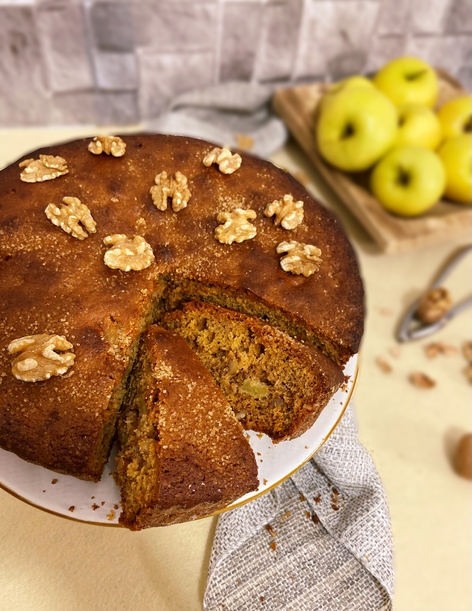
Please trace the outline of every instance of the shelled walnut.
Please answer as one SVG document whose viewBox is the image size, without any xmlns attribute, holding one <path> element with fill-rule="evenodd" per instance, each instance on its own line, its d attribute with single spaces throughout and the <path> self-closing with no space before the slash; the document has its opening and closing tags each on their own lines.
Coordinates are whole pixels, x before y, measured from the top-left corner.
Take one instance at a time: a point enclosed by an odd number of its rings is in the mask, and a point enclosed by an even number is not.
<svg viewBox="0 0 472 611">
<path fill-rule="evenodd" d="M 426 293 L 419 303 L 416 314 L 421 321 L 427 324 L 437 322 L 445 315 L 452 305 L 452 299 L 447 289 L 441 287 L 437 287 Z"/>
<path fill-rule="evenodd" d="M 8 345 L 9 354 L 18 354 L 12 364 L 12 373 L 19 380 L 27 382 L 35 382 L 47 380 L 51 377 L 65 374 L 74 363 L 75 355 L 71 352 L 67 352 L 74 347 L 64 336 L 43 334 L 27 336 L 14 340 Z"/>
<path fill-rule="evenodd" d="M 290 230 L 294 229 L 302 223 L 304 216 L 303 201 L 299 201 L 295 202 L 292 195 L 286 193 L 281 200 L 275 200 L 270 204 L 267 205 L 264 211 L 265 216 L 270 217 L 275 215 L 274 225 L 278 226 L 280 225 L 285 229 Z"/>
<path fill-rule="evenodd" d="M 95 155 L 99 155 L 103 153 L 116 157 L 120 157 L 124 155 L 126 150 L 126 144 L 119 136 L 97 136 L 88 144 L 88 150 Z"/>
<path fill-rule="evenodd" d="M 257 228 L 248 221 L 255 219 L 257 215 L 255 211 L 250 209 L 246 210 L 238 208 L 231 212 L 222 212 L 217 215 L 218 222 L 223 223 L 215 229 L 215 236 L 221 243 L 230 244 L 234 242 L 240 243 L 243 241 L 254 238 L 257 233 Z"/>
<path fill-rule="evenodd" d="M 214 163 L 218 164 L 220 171 L 225 174 L 230 174 L 239 169 L 242 163 L 242 158 L 238 153 L 232 154 L 228 148 L 224 147 L 222 148 L 215 148 L 203 158 L 203 164 L 208 167 Z"/>
<path fill-rule="evenodd" d="M 188 182 L 187 177 L 177 170 L 173 177 L 168 177 L 167 172 L 163 171 L 155 177 L 155 185 L 150 188 L 150 193 L 154 204 L 159 210 L 164 211 L 167 209 L 168 199 L 172 199 L 172 208 L 175 213 L 187 207 L 188 202 L 191 196 L 191 192 L 188 188 Z"/>
<path fill-rule="evenodd" d="M 67 233 L 78 239 L 82 240 L 88 237 L 88 233 L 96 233 L 96 224 L 88 207 L 75 197 L 67 197 L 62 198 L 64 203 L 60 208 L 54 204 L 50 203 L 45 209 L 45 213 L 47 217 L 54 225 L 58 226 Z M 84 229 L 81 224 L 86 228 Z"/>
<path fill-rule="evenodd" d="M 151 247 L 142 236 L 136 236 L 131 240 L 124 234 L 114 234 L 104 238 L 104 244 L 111 247 L 106 252 L 104 256 L 104 261 L 106 265 L 112 269 L 119 269 L 126 272 L 131 271 L 140 271 L 149 267 L 155 258 Z"/>
<path fill-rule="evenodd" d="M 283 241 L 277 247 L 277 254 L 288 253 L 280 258 L 280 265 L 284 271 L 307 277 L 318 271 L 322 261 L 321 256 L 321 250 L 314 245 L 300 243 L 296 241 Z"/>
<path fill-rule="evenodd" d="M 20 168 L 24 168 L 20 175 L 20 179 L 24 182 L 31 183 L 42 182 L 54 179 L 68 173 L 67 163 L 65 159 L 59 156 L 45 155 L 40 155 L 38 160 L 32 158 L 22 161 L 19 165 Z"/>
</svg>

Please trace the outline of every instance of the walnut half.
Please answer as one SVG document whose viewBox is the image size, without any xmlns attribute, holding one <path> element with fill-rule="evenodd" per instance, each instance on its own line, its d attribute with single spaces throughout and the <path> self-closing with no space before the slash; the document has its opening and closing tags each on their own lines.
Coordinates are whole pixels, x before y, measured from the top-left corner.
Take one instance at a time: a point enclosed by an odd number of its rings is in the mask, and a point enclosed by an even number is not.
<svg viewBox="0 0 472 611">
<path fill-rule="evenodd" d="M 20 353 L 14 360 L 12 364 L 12 373 L 18 379 L 27 382 L 34 382 L 47 380 L 52 376 L 64 375 L 74 362 L 76 356 L 71 352 L 67 352 L 74 347 L 64 336 L 43 334 L 38 335 L 26 336 L 12 341 L 7 348 L 11 355 Z"/>
<path fill-rule="evenodd" d="M 250 209 L 246 210 L 238 208 L 231 212 L 222 212 L 217 215 L 217 222 L 224 223 L 215 229 L 215 236 L 221 243 L 230 244 L 234 242 L 240 243 L 243 241 L 254 238 L 257 232 L 257 228 L 248 221 L 255 219 L 257 215 L 255 211 Z"/>
<path fill-rule="evenodd" d="M 104 256 L 104 261 L 106 265 L 112 269 L 119 269 L 126 272 L 131 271 L 139 271 L 145 269 L 151 265 L 155 258 L 151 247 L 142 236 L 136 236 L 131 240 L 124 234 L 114 234 L 104 238 L 104 244 L 111 247 L 106 252 Z"/>
<path fill-rule="evenodd" d="M 60 227 L 67 233 L 78 239 L 82 240 L 88 237 L 88 233 L 96 233 L 96 224 L 88 207 L 75 197 L 66 197 L 62 198 L 64 203 L 60 208 L 51 203 L 46 207 L 45 212 L 48 219 L 55 225 Z M 82 224 L 87 231 L 85 231 L 81 225 Z"/>
<path fill-rule="evenodd" d="M 218 164 L 220 171 L 225 174 L 230 174 L 236 171 L 242 165 L 242 158 L 238 153 L 232 154 L 228 148 L 222 147 L 224 148 L 215 148 L 203 158 L 203 164 L 208 167 L 214 163 Z"/>
<path fill-rule="evenodd" d="M 59 156 L 45 155 L 40 155 L 38 160 L 31 158 L 20 162 L 19 167 L 24 168 L 20 175 L 20 179 L 24 182 L 31 183 L 41 182 L 54 179 L 68 173 L 67 163 L 64 158 Z"/>
<path fill-rule="evenodd" d="M 321 250 L 313 245 L 305 244 L 294 241 L 286 241 L 280 243 L 277 247 L 277 254 L 288 253 L 280 258 L 280 265 L 284 271 L 307 277 L 315 273 L 319 269 L 321 262 Z"/>
<path fill-rule="evenodd" d="M 433 323 L 438 321 L 445 315 L 452 305 L 452 299 L 447 289 L 441 287 L 437 287 L 426 293 L 421 300 L 418 306 L 416 314 L 421 321 L 425 323 Z"/>
<path fill-rule="evenodd" d="M 168 199 L 171 198 L 173 211 L 177 212 L 187 207 L 188 202 L 191 196 L 190 191 L 187 186 L 188 182 L 186 176 L 177 171 L 173 177 L 168 177 L 167 172 L 163 171 L 155 177 L 155 185 L 150 188 L 150 192 L 154 204 L 159 210 L 164 211 L 167 209 Z"/>
<path fill-rule="evenodd" d="M 304 216 L 303 201 L 294 202 L 292 195 L 287 194 L 284 195 L 282 200 L 275 200 L 270 204 L 267 205 L 264 211 L 265 216 L 270 217 L 275 215 L 275 219 L 274 224 L 277 226 L 281 225 L 285 229 L 290 230 L 295 228 L 302 223 Z"/>
<path fill-rule="evenodd" d="M 116 157 L 120 157 L 124 155 L 126 150 L 126 145 L 120 137 L 116 136 L 97 136 L 89 143 L 88 148 L 89 152 L 98 155 L 102 153 Z"/>
</svg>

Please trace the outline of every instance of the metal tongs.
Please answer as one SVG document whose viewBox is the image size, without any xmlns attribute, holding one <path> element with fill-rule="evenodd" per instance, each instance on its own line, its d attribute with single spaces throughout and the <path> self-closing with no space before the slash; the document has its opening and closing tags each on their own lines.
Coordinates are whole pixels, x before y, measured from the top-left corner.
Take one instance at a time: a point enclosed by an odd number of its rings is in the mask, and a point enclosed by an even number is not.
<svg viewBox="0 0 472 611">
<path fill-rule="evenodd" d="M 422 338 L 439 330 L 449 321 L 455 316 L 472 305 L 472 297 L 469 297 L 450 308 L 438 321 L 431 323 L 423 323 L 417 319 L 416 315 L 422 296 L 409 307 L 400 324 L 397 334 L 397 339 L 401 342 L 406 342 Z M 440 288 L 445 280 L 453 270 L 472 249 L 472 244 L 458 251 L 446 265 L 428 290 L 428 292 L 436 288 Z"/>
</svg>

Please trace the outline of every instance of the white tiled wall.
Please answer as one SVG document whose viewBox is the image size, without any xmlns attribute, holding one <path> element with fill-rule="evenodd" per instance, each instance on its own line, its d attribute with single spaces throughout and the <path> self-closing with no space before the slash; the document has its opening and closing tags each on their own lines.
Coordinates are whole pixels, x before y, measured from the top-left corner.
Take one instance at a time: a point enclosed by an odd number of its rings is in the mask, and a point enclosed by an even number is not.
<svg viewBox="0 0 472 611">
<path fill-rule="evenodd" d="M 472 90 L 472 0 L 0 0 L 0 127 L 89 123 L 131 123 L 157 116 L 176 94 L 205 85 L 232 80 L 267 82 L 283 85 L 318 78 L 334 79 L 356 72 L 372 72 L 388 59 L 403 54 L 413 54 L 446 69 Z"/>
</svg>

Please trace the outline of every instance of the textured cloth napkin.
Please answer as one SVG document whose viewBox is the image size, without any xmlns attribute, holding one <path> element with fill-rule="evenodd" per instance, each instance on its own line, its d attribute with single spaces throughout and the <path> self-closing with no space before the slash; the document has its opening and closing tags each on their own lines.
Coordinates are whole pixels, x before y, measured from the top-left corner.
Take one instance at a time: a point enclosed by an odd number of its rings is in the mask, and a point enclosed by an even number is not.
<svg viewBox="0 0 472 611">
<path fill-rule="evenodd" d="M 185 93 L 177 97 L 170 103 L 167 111 L 155 119 L 148 121 L 144 126 L 145 131 L 166 134 L 181 135 L 204 139 L 232 149 L 238 148 L 247 149 L 250 153 L 263 158 L 267 157 L 283 145 L 287 138 L 287 130 L 283 122 L 272 113 L 270 105 L 273 89 L 262 85 L 239 82 L 229 82 Z"/>
<path fill-rule="evenodd" d="M 384 490 L 370 455 L 358 440 L 353 408 L 350 404 L 337 428 L 312 460 L 285 482 L 266 494 L 221 516 L 218 521 L 210 562 L 204 605 L 205 611 L 258 611 L 262 609 L 300 611 L 389 611 L 392 607 L 393 585 L 393 548 L 388 507 Z"/>
</svg>

